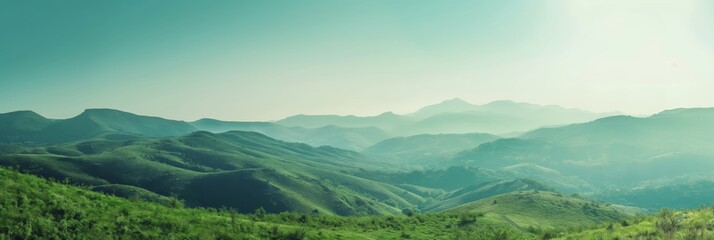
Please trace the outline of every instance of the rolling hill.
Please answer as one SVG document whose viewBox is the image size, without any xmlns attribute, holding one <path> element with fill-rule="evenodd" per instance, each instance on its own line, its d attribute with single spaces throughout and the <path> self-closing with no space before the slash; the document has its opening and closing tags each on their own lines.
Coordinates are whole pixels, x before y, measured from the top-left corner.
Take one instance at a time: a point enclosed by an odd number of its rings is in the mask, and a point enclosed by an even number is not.
<svg viewBox="0 0 714 240">
<path fill-rule="evenodd" d="M 331 214 L 348 215 L 395 213 L 406 207 L 422 202 L 423 198 L 394 186 L 354 176 L 356 172 L 383 168 L 387 166 L 356 153 L 329 147 L 314 148 L 304 144 L 282 142 L 254 132 L 230 132 L 219 134 L 196 132 L 182 137 L 127 140 L 120 141 L 98 140 L 59 146 L 12 149 L 0 156 L 0 164 L 8 166 L 18 166 L 23 170 L 42 176 L 69 180 L 74 183 L 95 186 L 111 184 L 127 185 L 142 188 L 163 196 L 176 196 L 186 201 L 188 206 L 233 207 L 242 212 L 250 212 L 261 207 L 270 212 L 294 211 L 301 212 L 318 211 Z"/>
</svg>

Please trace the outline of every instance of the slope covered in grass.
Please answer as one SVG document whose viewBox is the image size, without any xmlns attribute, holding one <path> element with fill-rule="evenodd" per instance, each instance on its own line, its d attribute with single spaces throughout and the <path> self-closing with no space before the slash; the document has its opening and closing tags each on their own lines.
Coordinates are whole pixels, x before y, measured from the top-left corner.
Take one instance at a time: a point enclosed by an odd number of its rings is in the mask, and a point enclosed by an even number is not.
<svg viewBox="0 0 714 240">
<path fill-rule="evenodd" d="M 427 211 L 442 211 L 475 201 L 507 193 L 531 190 L 544 191 L 552 190 L 548 187 L 533 181 L 524 179 L 517 179 L 515 180 L 500 180 L 469 186 L 450 192 L 441 196 L 431 204 L 428 205 L 422 210 Z"/>
<path fill-rule="evenodd" d="M 483 213 L 485 219 L 496 222 L 508 223 L 520 229 L 527 229 L 533 227 L 556 229 L 562 229 L 592 225 L 610 221 L 615 221 L 632 217 L 640 211 L 635 209 L 595 202 L 578 197 L 562 195 L 558 193 L 537 191 L 522 191 L 503 194 L 469 203 L 446 211 L 448 213 L 468 212 L 475 213 Z"/>
<path fill-rule="evenodd" d="M 171 207 L 153 203 L 108 196 L 81 188 L 58 183 L 0 168 L 0 213 L 0 239 L 199 239 L 493 239 L 497 237 L 509 237 L 513 239 L 533 239 L 532 235 L 504 225 L 486 223 L 478 224 L 466 220 L 476 216 L 465 215 L 437 214 L 405 216 L 345 217 L 316 214 L 299 214 L 295 213 L 265 214 L 259 211 L 255 214 L 247 215 L 228 210 L 182 208 L 181 202 L 173 198 Z"/>
</svg>

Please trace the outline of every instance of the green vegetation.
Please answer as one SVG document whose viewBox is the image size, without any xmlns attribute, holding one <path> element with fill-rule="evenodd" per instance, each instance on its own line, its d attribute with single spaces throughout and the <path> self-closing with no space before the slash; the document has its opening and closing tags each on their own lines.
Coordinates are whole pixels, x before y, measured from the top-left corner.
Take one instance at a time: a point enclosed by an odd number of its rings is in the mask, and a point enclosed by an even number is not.
<svg viewBox="0 0 714 240">
<path fill-rule="evenodd" d="M 531 231 L 535 228 L 539 228 L 551 230 L 556 229 L 574 229 L 606 222 L 624 219 L 635 216 L 638 210 L 604 203 L 594 202 L 574 196 L 568 196 L 557 193 L 537 191 L 529 191 L 513 192 L 479 200 L 445 211 L 449 213 L 479 213 L 484 214 L 484 221 L 500 222 L 510 224 L 522 230 Z"/>
<path fill-rule="evenodd" d="M 604 224 L 599 228 L 592 229 L 576 232 L 568 233 L 557 239 L 566 239 L 570 240 L 583 239 L 663 239 L 667 240 L 678 239 L 687 240 L 710 239 L 714 239 L 714 208 L 702 208 L 697 210 L 683 211 L 674 211 L 664 208 L 658 213 L 651 216 L 644 216 L 629 220 L 625 220 Z"/>
<path fill-rule="evenodd" d="M 178 203 L 171 207 L 139 200 L 129 200 L 97 193 L 81 188 L 50 181 L 0 168 L 0 213 L 0 239 L 111 239 L 115 238 L 128 239 L 493 239 L 497 236 L 506 236 L 510 239 L 531 239 L 534 235 L 514 229 L 509 226 L 485 222 L 481 223 L 478 216 L 447 214 L 416 214 L 408 216 L 343 217 L 318 214 L 283 213 L 277 214 L 267 214 L 260 208 L 253 214 L 241 214 L 229 209 L 184 208 Z M 464 217 L 472 219 L 464 222 Z"/>
</svg>

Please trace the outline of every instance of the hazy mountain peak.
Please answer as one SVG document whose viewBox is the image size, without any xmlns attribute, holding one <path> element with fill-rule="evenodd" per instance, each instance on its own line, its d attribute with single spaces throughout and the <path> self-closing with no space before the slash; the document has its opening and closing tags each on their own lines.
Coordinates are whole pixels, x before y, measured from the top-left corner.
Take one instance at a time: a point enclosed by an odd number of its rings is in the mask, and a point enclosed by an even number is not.
<svg viewBox="0 0 714 240">
<path fill-rule="evenodd" d="M 443 101 L 442 103 L 459 104 L 467 104 L 471 105 L 468 102 L 458 97 L 455 97 L 455 98 Z"/>
<path fill-rule="evenodd" d="M 460 98 L 455 98 L 443 101 L 437 104 L 426 106 L 420 109 L 416 112 L 411 115 L 419 117 L 428 117 L 437 114 L 443 113 L 462 112 L 474 110 L 477 106 L 472 104 L 465 101 Z"/>
<path fill-rule="evenodd" d="M 127 115 L 138 116 L 135 114 L 118 110 L 114 109 L 104 108 L 91 108 L 89 109 L 85 109 L 80 115 L 80 116 L 84 115 L 95 116 L 99 115 L 116 114 Z"/>
</svg>

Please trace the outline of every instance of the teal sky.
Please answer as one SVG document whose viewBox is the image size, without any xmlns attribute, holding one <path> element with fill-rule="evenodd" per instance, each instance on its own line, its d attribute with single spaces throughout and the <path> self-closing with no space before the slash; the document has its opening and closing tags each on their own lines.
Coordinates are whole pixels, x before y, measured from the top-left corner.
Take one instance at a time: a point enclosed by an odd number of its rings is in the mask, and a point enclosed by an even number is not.
<svg viewBox="0 0 714 240">
<path fill-rule="evenodd" d="M 47 117 L 64 118 L 76 115 L 86 108 L 104 107 L 183 120 L 211 117 L 228 120 L 273 120 L 297 113 L 374 115 L 385 111 L 412 112 L 422 106 L 458 97 L 476 104 L 503 99 L 542 104 L 555 104 L 597 111 L 622 111 L 634 114 L 646 114 L 677 107 L 714 106 L 714 1 L 585 1 L 577 0 L 545 1 L 389 1 L 380 0 L 287 1 L 199 1 L 177 0 L 55 1 L 0 1 L 0 111 L 33 110 Z"/>
</svg>

